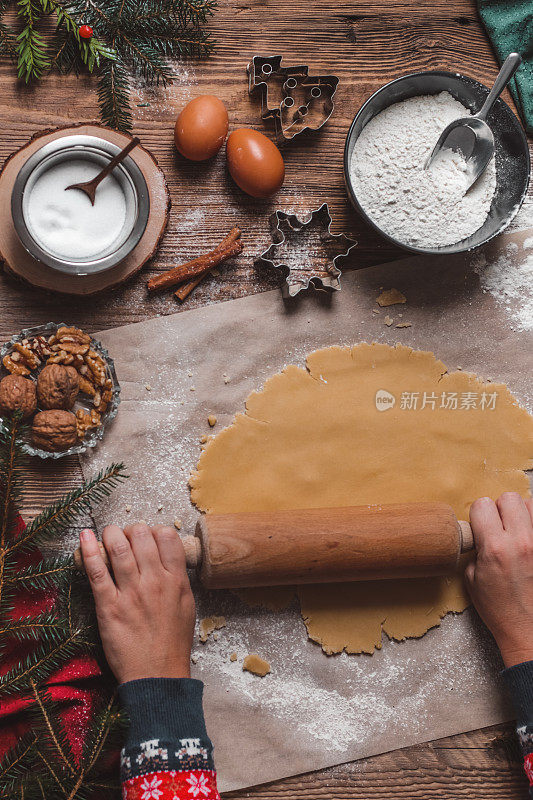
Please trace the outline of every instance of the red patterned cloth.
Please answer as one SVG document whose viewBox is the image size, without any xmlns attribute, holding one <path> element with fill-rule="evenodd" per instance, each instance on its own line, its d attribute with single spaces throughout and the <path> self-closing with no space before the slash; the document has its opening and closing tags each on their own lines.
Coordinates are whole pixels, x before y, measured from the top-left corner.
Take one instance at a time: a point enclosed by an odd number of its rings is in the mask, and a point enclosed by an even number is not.
<svg viewBox="0 0 533 800">
<path fill-rule="evenodd" d="M 95 711 L 106 695 L 102 673 L 95 659 L 90 656 L 79 656 L 72 659 L 63 667 L 51 675 L 44 685 L 53 700 L 59 703 L 61 708 L 60 715 L 69 742 L 75 757 L 80 759 L 85 735 Z M 0 758 L 15 744 L 28 727 L 26 710 L 35 702 L 33 697 L 25 695 L 16 695 L 0 702 Z M 36 592 L 20 591 L 16 597 L 11 618 L 16 619 L 40 613 L 52 609 L 56 600 L 56 592 L 49 590 Z M 35 643 L 23 643 L 12 641 L 0 663 L 0 674 L 5 674 L 33 650 Z M 30 558 L 26 556 L 19 561 L 19 568 L 24 567 L 39 560 L 38 552 Z M 118 752 L 110 764 L 110 772 L 118 774 Z M 26 529 L 22 518 L 18 517 L 16 535 L 20 535 Z"/>
<path fill-rule="evenodd" d="M 122 786 L 122 794 L 123 800 L 219 800 L 219 796 L 216 783 L 216 772 L 212 770 L 200 770 L 180 771 L 172 770 L 152 772 L 132 778 L 124 782 Z"/>
<path fill-rule="evenodd" d="M 530 784 L 533 788 L 533 753 L 528 753 L 524 758 L 524 768 Z"/>
</svg>

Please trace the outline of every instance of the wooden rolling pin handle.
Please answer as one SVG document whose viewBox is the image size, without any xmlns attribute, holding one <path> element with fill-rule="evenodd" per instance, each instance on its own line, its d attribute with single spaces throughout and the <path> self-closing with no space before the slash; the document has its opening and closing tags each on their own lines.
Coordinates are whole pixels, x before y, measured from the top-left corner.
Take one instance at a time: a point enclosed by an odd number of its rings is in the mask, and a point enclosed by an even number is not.
<svg viewBox="0 0 533 800">
<path fill-rule="evenodd" d="M 187 536 L 182 539 L 182 543 L 185 551 L 186 559 L 186 564 L 188 569 L 196 569 L 200 567 L 202 562 L 202 544 L 199 538 L 195 536 Z"/>
<path fill-rule="evenodd" d="M 197 537 L 191 536 L 186 536 L 182 541 L 185 552 L 187 569 L 195 569 L 201 566 L 202 559 L 202 547 L 201 542 Z M 78 547 L 73 554 L 74 565 L 80 571 L 85 571 L 81 548 Z M 98 542 L 100 551 L 107 567 L 110 568 L 110 562 L 106 551 L 102 542 Z"/>
<path fill-rule="evenodd" d="M 469 523 L 463 520 L 459 520 L 459 525 L 461 533 L 461 553 L 465 553 L 473 550 L 475 545 L 474 541 L 473 534 L 471 527 Z"/>
<path fill-rule="evenodd" d="M 75 567 L 80 571 L 85 571 L 85 568 L 81 548 L 79 547 L 74 551 L 73 558 Z M 105 563 L 108 568 L 110 568 L 110 562 L 106 551 L 102 543 L 103 542 L 98 542 L 100 552 Z"/>
</svg>

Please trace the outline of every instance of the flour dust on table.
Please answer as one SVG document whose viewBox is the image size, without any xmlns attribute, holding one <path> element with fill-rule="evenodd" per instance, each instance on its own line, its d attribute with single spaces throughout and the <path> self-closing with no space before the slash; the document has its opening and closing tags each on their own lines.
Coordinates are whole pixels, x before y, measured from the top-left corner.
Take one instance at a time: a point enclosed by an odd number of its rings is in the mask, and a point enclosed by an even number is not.
<svg viewBox="0 0 533 800">
<path fill-rule="evenodd" d="M 424 166 L 440 135 L 449 123 L 471 112 L 446 92 L 435 95 L 417 96 L 390 106 L 367 123 L 357 140 L 352 155 L 350 175 L 354 190 L 362 208 L 381 230 L 403 244 L 431 248 L 455 244 L 476 232 L 485 223 L 496 187 L 496 166 L 493 158 L 484 173 L 469 191 L 466 161 L 459 153 L 446 149 L 427 170 Z"/>
<path fill-rule="evenodd" d="M 472 259 L 472 264 L 479 277 L 482 290 L 493 295 L 497 302 L 506 308 L 512 320 L 511 330 L 533 330 L 533 235 L 524 239 L 522 243 L 518 242 L 511 242 L 494 257 L 482 252 L 475 254 Z"/>
</svg>

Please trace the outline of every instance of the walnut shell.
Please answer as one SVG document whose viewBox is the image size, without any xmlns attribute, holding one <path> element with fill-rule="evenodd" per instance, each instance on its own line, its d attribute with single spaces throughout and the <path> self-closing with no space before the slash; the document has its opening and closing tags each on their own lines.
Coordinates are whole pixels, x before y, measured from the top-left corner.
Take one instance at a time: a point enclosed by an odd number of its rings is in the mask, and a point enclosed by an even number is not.
<svg viewBox="0 0 533 800">
<path fill-rule="evenodd" d="M 39 406 L 44 409 L 71 409 L 78 394 L 79 388 L 79 380 L 77 372 L 73 367 L 68 367 L 58 364 L 48 364 L 40 373 L 37 380 L 37 394 Z"/>
<path fill-rule="evenodd" d="M 21 411 L 23 418 L 27 418 L 33 415 L 37 406 L 37 400 L 35 384 L 27 378 L 14 374 L 9 374 L 0 381 L 0 412 L 9 415 L 16 411 Z"/>
<path fill-rule="evenodd" d="M 36 414 L 33 422 L 32 433 L 32 439 L 34 446 L 40 449 L 53 452 L 60 452 L 68 449 L 76 443 L 77 439 L 77 433 L 76 418 L 74 414 L 69 411 L 63 410 L 46 410 Z"/>
</svg>

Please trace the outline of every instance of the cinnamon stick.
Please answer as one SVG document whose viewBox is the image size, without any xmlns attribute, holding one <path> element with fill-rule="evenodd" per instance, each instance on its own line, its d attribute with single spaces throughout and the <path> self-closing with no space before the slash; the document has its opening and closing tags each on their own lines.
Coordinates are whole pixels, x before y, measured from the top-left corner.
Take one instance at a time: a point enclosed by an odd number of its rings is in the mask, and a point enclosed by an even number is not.
<svg viewBox="0 0 533 800">
<path fill-rule="evenodd" d="M 176 298 L 182 302 L 187 298 L 190 294 L 201 282 L 205 278 L 208 273 L 204 273 L 190 281 L 186 283 L 182 284 L 178 290 L 174 294 Z"/>
<path fill-rule="evenodd" d="M 203 276 L 228 258 L 241 252 L 243 246 L 239 240 L 242 231 L 236 226 L 215 249 L 193 260 L 152 278 L 147 282 L 147 287 L 150 292 L 162 290 L 197 277 Z"/>
<path fill-rule="evenodd" d="M 174 294 L 177 299 L 181 302 L 183 302 L 201 282 L 214 268 L 213 267 L 207 272 L 203 273 L 188 282 L 183 284 Z M 241 232 L 238 228 L 234 228 L 230 233 L 223 241 L 219 247 L 228 245 L 232 241 L 236 241 L 239 236 L 240 236 Z"/>
</svg>

